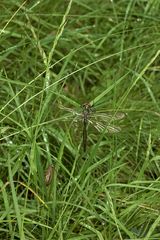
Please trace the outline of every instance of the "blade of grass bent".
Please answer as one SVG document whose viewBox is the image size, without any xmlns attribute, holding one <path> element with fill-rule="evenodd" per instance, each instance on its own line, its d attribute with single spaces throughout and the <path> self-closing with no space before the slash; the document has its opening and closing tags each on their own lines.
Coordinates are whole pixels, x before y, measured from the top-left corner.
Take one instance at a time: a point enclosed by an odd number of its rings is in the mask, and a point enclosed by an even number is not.
<svg viewBox="0 0 160 240">
<path fill-rule="evenodd" d="M 25 237 L 23 229 L 23 217 L 21 215 L 18 203 L 18 199 L 15 188 L 13 180 L 13 177 L 11 167 L 10 160 L 8 156 L 8 166 L 9 178 L 11 189 L 13 201 L 14 206 L 15 210 L 16 220 L 17 218 L 18 227 L 19 231 L 20 239 L 25 239 Z"/>
<path fill-rule="evenodd" d="M 99 101 L 106 95 L 116 86 L 121 83 L 121 81 L 130 73 L 125 74 L 123 77 L 122 77 L 116 81 L 109 87 L 99 95 L 93 100 L 90 102 L 91 106 L 95 104 Z"/>
<path fill-rule="evenodd" d="M 79 69 L 74 71 L 59 79 L 55 82 L 51 84 L 47 87 L 44 89 L 40 90 L 40 91 L 29 98 L 21 104 L 17 108 L 13 110 L 3 118 L 0 122 L 2 122 L 19 108 L 21 107 L 37 96 L 41 94 L 44 90 L 48 90 L 47 89 L 52 87 L 57 84 L 58 84 L 69 77 L 81 71 L 86 68 L 91 66 L 106 59 L 108 59 L 121 53 L 119 51 L 118 53 L 103 57 L 94 62 L 90 63 Z M 45 70 L 38 75 L 38 76 L 33 79 L 23 88 L 12 98 L 2 107 L 1 111 L 3 111 L 11 101 L 13 101 L 15 97 L 19 95 L 21 93 L 30 85 L 34 82 L 47 71 Z M 97 102 L 111 90 L 115 86 L 119 84 L 119 83 L 122 79 L 120 78 L 117 82 L 110 87 L 101 94 L 98 96 L 93 100 L 89 103 L 92 105 L 92 104 Z M 139 47 L 133 47 L 135 48 L 130 48 L 125 50 L 125 52 L 138 48 Z M 49 67 L 52 68 L 55 64 L 54 62 L 54 64 Z M 60 62 L 63 59 L 59 60 L 59 61 Z M 128 73 L 125 75 L 124 75 L 125 77 Z M 140 44 L 139 48 L 141 46 Z M 143 46 L 145 46 L 144 44 Z M 57 62 L 58 63 L 58 60 Z"/>
</svg>

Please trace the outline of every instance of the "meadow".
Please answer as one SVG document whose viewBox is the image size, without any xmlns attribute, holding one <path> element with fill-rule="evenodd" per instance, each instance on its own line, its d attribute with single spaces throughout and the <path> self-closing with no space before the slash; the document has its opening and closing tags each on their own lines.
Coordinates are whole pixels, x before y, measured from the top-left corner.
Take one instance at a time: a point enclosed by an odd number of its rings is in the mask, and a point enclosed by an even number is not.
<svg viewBox="0 0 160 240">
<path fill-rule="evenodd" d="M 0 239 L 58 240 L 160 240 L 160 94 L 160 0 L 154 0 L 62 0 L 35 0 L 31 1 L 13 0 L 1 0 L 0 7 L 0 110 Z M 84 118 L 85 105 L 92 108 L 87 116 L 86 133 L 84 133 Z M 87 142 L 83 141 L 87 132 Z"/>
</svg>

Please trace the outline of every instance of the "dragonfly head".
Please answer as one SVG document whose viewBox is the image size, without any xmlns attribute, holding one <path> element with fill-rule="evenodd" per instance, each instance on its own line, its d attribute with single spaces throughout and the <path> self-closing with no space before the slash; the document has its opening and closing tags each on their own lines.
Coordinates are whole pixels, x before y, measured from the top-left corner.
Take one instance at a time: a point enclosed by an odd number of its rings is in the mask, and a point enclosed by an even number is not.
<svg viewBox="0 0 160 240">
<path fill-rule="evenodd" d="M 85 110 L 90 109 L 92 108 L 92 107 L 90 103 L 85 103 L 82 105 L 83 109 L 87 109 Z"/>
<path fill-rule="evenodd" d="M 83 113 L 90 115 L 91 113 L 95 112 L 95 110 L 93 106 L 94 105 L 92 105 L 89 103 L 85 103 L 82 105 L 83 111 Z"/>
</svg>

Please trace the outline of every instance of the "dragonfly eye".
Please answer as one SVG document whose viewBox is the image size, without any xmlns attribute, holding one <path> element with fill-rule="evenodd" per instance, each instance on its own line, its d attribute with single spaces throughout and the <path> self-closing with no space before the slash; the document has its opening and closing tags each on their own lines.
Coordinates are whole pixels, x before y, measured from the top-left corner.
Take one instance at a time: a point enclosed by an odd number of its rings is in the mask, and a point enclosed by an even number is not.
<svg viewBox="0 0 160 240">
<path fill-rule="evenodd" d="M 81 106 L 88 108 L 86 107 L 90 107 L 90 104 L 88 103 L 85 103 Z"/>
<path fill-rule="evenodd" d="M 92 107 L 90 103 L 85 103 L 81 106 L 85 109 L 88 110 L 89 108 L 89 111 Z"/>
</svg>

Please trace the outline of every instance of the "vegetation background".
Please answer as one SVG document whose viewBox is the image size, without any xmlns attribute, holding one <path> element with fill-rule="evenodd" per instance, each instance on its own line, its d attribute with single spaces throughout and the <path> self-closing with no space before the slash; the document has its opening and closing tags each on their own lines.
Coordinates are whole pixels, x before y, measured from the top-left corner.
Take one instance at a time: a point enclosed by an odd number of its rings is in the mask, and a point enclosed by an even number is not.
<svg viewBox="0 0 160 240">
<path fill-rule="evenodd" d="M 31 1 L 13 0 L 0 0 L 0 7 L 0 141 L 0 239 L 24 239 L 109 240 L 136 239 L 155 240 L 160 238 L 160 140 L 159 136 L 160 126 L 160 62 L 159 58 L 160 48 L 160 0 L 67 0 L 35 0 Z M 74 121 L 74 115 L 65 111 L 66 107 L 75 110 L 86 102 L 90 102 L 98 112 L 119 111 L 126 113 L 125 119 L 116 123 L 123 128 L 121 132 L 112 135 L 98 132 L 89 126 L 88 131 L 89 135 L 87 151 L 84 156 L 81 145 L 82 139 L 82 124 Z"/>
</svg>

